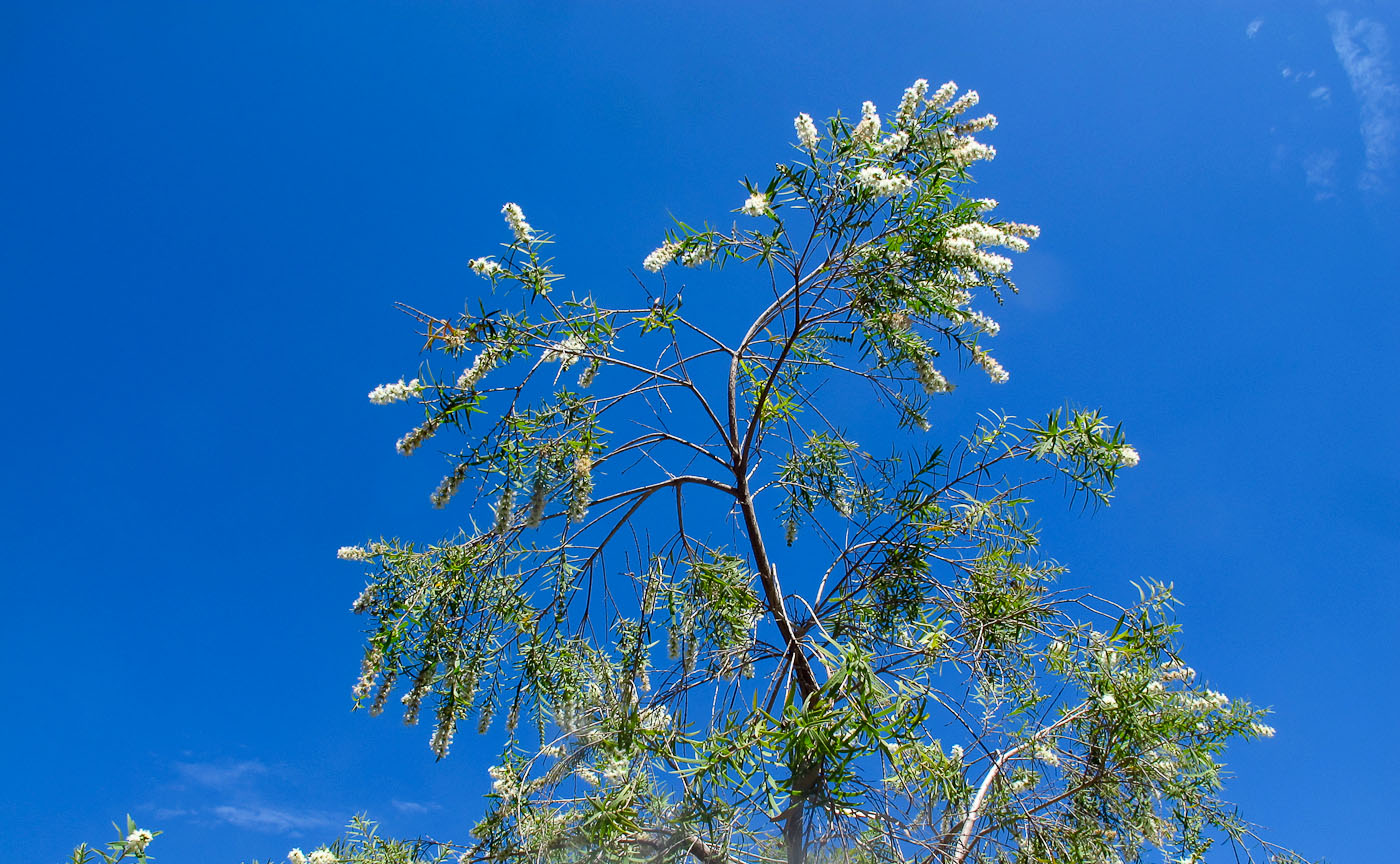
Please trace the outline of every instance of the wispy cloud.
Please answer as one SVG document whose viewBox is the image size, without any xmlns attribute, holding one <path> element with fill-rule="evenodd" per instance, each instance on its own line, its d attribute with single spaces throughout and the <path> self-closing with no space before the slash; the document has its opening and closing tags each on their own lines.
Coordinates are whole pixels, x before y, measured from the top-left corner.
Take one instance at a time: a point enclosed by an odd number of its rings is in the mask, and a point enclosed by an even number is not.
<svg viewBox="0 0 1400 864">
<path fill-rule="evenodd" d="M 1325 105 L 1330 104 L 1331 100 L 1331 89 L 1324 84 L 1315 88 L 1309 93 L 1309 97 L 1320 104 Z"/>
<path fill-rule="evenodd" d="M 1315 197 L 1319 200 L 1334 197 L 1335 175 L 1338 155 L 1337 151 L 1330 149 L 1308 154 L 1302 161 L 1307 185 L 1315 191 Z"/>
<path fill-rule="evenodd" d="M 225 790 L 237 785 L 251 777 L 267 773 L 268 767 L 258 759 L 234 762 L 175 763 L 173 767 L 182 779 L 203 787 L 219 790 Z"/>
<path fill-rule="evenodd" d="M 294 832 L 321 829 L 338 824 L 338 820 L 325 813 L 259 806 L 246 806 L 225 805 L 212 808 L 209 812 L 218 819 L 240 828 L 268 832 Z"/>
<path fill-rule="evenodd" d="M 1328 16 L 1334 48 L 1347 75 L 1360 108 L 1360 130 L 1365 152 L 1365 163 L 1358 185 L 1365 191 L 1378 192 L 1384 190 L 1391 174 L 1397 134 L 1397 114 L 1400 110 L 1400 86 L 1396 83 L 1389 59 L 1388 39 L 1384 26 L 1374 20 L 1363 18 L 1353 24 L 1347 11 L 1335 10 Z"/>
<path fill-rule="evenodd" d="M 1246 38 L 1253 39 L 1258 34 L 1264 23 L 1263 18 L 1255 18 L 1249 22 L 1245 29 Z"/>
<path fill-rule="evenodd" d="M 409 814 L 420 814 L 439 809 L 441 805 L 434 803 L 423 803 L 393 799 L 390 804 L 399 812 Z"/>
</svg>

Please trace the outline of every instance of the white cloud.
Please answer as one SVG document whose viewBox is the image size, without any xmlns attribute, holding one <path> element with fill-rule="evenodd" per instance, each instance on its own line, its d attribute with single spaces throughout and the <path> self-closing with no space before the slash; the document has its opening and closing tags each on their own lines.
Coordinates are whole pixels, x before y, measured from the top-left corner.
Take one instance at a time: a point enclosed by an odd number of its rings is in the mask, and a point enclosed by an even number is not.
<svg viewBox="0 0 1400 864">
<path fill-rule="evenodd" d="M 258 759 L 238 762 L 212 763 L 175 763 L 174 767 L 178 775 L 191 782 L 208 788 L 221 790 L 230 788 L 245 778 L 266 773 L 268 767 Z"/>
<path fill-rule="evenodd" d="M 1322 85 L 1315 88 L 1309 93 L 1309 97 L 1315 101 L 1325 105 L 1331 103 L 1331 91 L 1329 87 Z"/>
<path fill-rule="evenodd" d="M 1365 162 L 1358 184 L 1364 191 L 1383 191 L 1391 172 L 1397 134 L 1397 113 L 1400 109 L 1400 88 L 1397 84 L 1388 58 L 1389 46 L 1385 28 L 1378 22 L 1363 18 L 1353 24 L 1348 13 L 1338 10 L 1328 15 L 1334 48 L 1347 75 L 1360 108 L 1360 131 L 1364 146 Z"/>
<path fill-rule="evenodd" d="M 427 804 L 411 801 L 405 801 L 394 799 L 390 803 L 398 812 L 406 813 L 419 814 L 426 813 L 432 810 L 440 809 L 440 805 L 433 803 Z"/>
<path fill-rule="evenodd" d="M 244 806 L 225 805 L 212 808 L 211 813 L 219 819 L 239 828 L 269 832 L 292 832 L 318 829 L 339 824 L 337 820 L 324 813 L 309 811 L 287 810 L 261 806 Z"/>
<path fill-rule="evenodd" d="M 1263 18 L 1254 18 L 1247 26 L 1245 30 L 1246 38 L 1253 39 L 1257 35 L 1264 23 Z"/>
<path fill-rule="evenodd" d="M 1334 150 L 1330 149 L 1308 154 L 1302 162 L 1307 185 L 1315 191 L 1315 198 L 1319 200 L 1334 197 L 1335 173 L 1339 154 Z"/>
</svg>

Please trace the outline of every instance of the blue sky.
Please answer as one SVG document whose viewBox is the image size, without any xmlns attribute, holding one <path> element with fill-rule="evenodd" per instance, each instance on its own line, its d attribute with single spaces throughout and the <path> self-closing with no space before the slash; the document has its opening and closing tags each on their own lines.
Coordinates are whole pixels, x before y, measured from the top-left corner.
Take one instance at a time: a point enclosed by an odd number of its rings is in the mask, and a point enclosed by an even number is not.
<svg viewBox="0 0 1400 864">
<path fill-rule="evenodd" d="M 1393 849 L 1379 828 L 1393 819 L 1399 590 L 1393 572 L 1400 544 L 1400 386 L 1396 360 L 1400 250 L 1400 11 L 1385 2 L 844 4 L 488 3 L 47 3 L 0 7 L 0 279 L 6 307 L 0 351 L 17 395 L 3 425 L 5 584 L 10 614 L 1 636 L 12 699 L 0 722 L 7 789 L 0 806 L 14 860 L 57 861 L 80 840 L 103 840 L 124 812 L 166 833 L 151 850 L 165 860 L 240 861 L 326 840 L 357 810 L 399 834 L 464 838 L 496 744 L 466 736 L 436 765 L 421 729 L 348 711 L 361 639 L 349 607 L 363 581 L 334 549 L 383 534 L 433 540 L 454 532 L 456 514 L 427 505 L 443 465 L 393 452 L 408 415 L 368 404 L 366 391 L 417 368 L 415 329 L 392 302 L 451 313 L 480 286 L 464 263 L 501 243 L 500 203 L 520 201 L 533 224 L 559 235 L 558 260 L 574 289 L 633 302 L 631 275 L 675 215 L 723 221 L 743 197 L 737 181 L 787 156 L 794 114 L 855 113 L 864 98 L 891 104 L 917 76 L 976 88 L 1001 122 L 977 190 L 1045 234 L 1016 267 L 1022 292 L 1000 312 L 999 356 L 1013 375 L 1006 387 L 959 390 L 959 397 L 1028 417 L 1070 401 L 1119 418 L 1143 456 L 1111 509 L 1083 517 L 1050 500 L 1040 509 L 1048 551 L 1071 567 L 1070 582 L 1126 594 L 1129 580 L 1172 580 L 1184 601 L 1186 658 L 1221 690 L 1275 707 L 1278 737 L 1232 750 L 1230 795 L 1278 841 L 1337 862 L 1383 860 Z M 722 290 L 686 303 L 725 304 Z"/>
</svg>

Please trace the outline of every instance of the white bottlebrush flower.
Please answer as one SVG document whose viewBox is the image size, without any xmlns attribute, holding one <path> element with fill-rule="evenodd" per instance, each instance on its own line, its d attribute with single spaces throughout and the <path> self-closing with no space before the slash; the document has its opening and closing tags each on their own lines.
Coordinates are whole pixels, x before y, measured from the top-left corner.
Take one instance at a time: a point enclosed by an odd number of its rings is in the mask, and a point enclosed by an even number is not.
<svg viewBox="0 0 1400 864">
<path fill-rule="evenodd" d="M 1274 737 L 1276 733 L 1276 729 L 1269 725 L 1258 722 L 1251 724 L 1251 729 L 1257 736 L 1268 738 Z"/>
<path fill-rule="evenodd" d="M 955 82 L 949 81 L 939 87 L 932 97 L 930 97 L 927 104 L 931 108 L 938 109 L 947 104 L 956 92 L 958 88 Z"/>
<path fill-rule="evenodd" d="M 540 357 L 543 362 L 560 362 L 561 368 L 566 369 L 579 360 L 587 346 L 586 340 L 578 334 L 571 334 L 566 339 L 547 348 Z"/>
<path fill-rule="evenodd" d="M 660 732 L 666 731 L 671 728 L 673 721 L 670 711 L 663 705 L 656 705 L 642 711 L 639 716 L 640 725 L 645 731 Z"/>
<path fill-rule="evenodd" d="M 960 745 L 954 745 L 949 752 L 949 757 L 952 761 L 961 762 L 964 756 L 964 748 Z"/>
<path fill-rule="evenodd" d="M 865 101 L 862 107 L 862 119 L 851 132 L 851 139 L 854 143 L 869 145 L 874 143 L 881 131 L 881 120 L 873 102 Z"/>
<path fill-rule="evenodd" d="M 896 124 L 903 126 L 910 122 L 915 118 L 928 91 L 929 83 L 926 79 L 918 79 L 910 87 L 905 90 L 898 110 Z"/>
<path fill-rule="evenodd" d="M 668 241 L 646 256 L 643 262 L 643 268 L 650 272 L 658 272 L 675 259 L 680 248 L 679 244 Z"/>
<path fill-rule="evenodd" d="M 983 160 L 990 161 L 995 158 L 996 152 L 995 148 L 977 141 L 969 136 L 955 138 L 947 151 L 949 159 L 957 169 L 964 168 L 976 161 Z"/>
<path fill-rule="evenodd" d="M 971 262 L 976 268 L 989 274 L 1000 275 L 1007 273 L 1012 269 L 1013 263 L 1010 258 L 996 254 L 978 250 L 970 256 Z"/>
<path fill-rule="evenodd" d="M 857 176 L 857 182 L 861 189 L 879 196 L 891 196 L 900 194 L 908 190 L 912 184 L 909 177 L 901 174 L 888 172 L 881 167 L 872 165 L 861 169 Z"/>
<path fill-rule="evenodd" d="M 712 260 L 714 252 L 713 248 L 707 243 L 699 242 L 691 245 L 679 255 L 679 260 L 682 265 L 689 268 L 698 267 Z"/>
<path fill-rule="evenodd" d="M 436 418 L 431 418 L 423 424 L 411 431 L 396 442 L 396 449 L 403 455 L 407 456 L 411 454 L 436 432 L 440 421 Z"/>
<path fill-rule="evenodd" d="M 809 152 L 815 150 L 819 141 L 819 135 L 815 124 L 811 116 L 805 113 L 800 113 L 794 121 L 794 125 L 800 145 Z"/>
<path fill-rule="evenodd" d="M 309 857 L 309 864 L 336 864 L 337 860 L 336 856 L 328 850 L 323 847 L 312 852 Z"/>
<path fill-rule="evenodd" d="M 1104 693 L 1098 697 L 1098 702 L 1100 706 L 1106 710 L 1114 709 L 1118 706 L 1118 702 L 1114 694 L 1110 693 Z"/>
<path fill-rule="evenodd" d="M 366 586 L 354 602 L 351 608 L 352 613 L 357 614 L 361 614 L 366 610 L 376 597 L 378 589 L 376 584 L 371 584 Z"/>
<path fill-rule="evenodd" d="M 496 346 L 488 346 L 479 353 L 470 367 L 462 372 L 456 383 L 457 388 L 464 391 L 474 388 L 480 381 L 496 364 L 500 351 Z"/>
<path fill-rule="evenodd" d="M 148 844 L 155 838 L 151 831 L 144 829 L 136 829 L 128 835 L 125 842 L 127 850 L 134 854 L 142 853 Z"/>
<path fill-rule="evenodd" d="M 517 241 L 521 243 L 528 243 L 534 238 L 533 229 L 525 219 L 523 212 L 516 203 L 507 203 L 502 208 L 502 212 Z"/>
<path fill-rule="evenodd" d="M 999 333 L 1000 327 L 999 323 L 979 311 L 969 311 L 967 314 L 967 323 L 969 323 L 989 336 L 995 336 Z"/>
<path fill-rule="evenodd" d="M 287 859 L 290 864 L 306 864 L 307 860 L 305 855 L 300 848 L 292 848 L 287 854 Z"/>
<path fill-rule="evenodd" d="M 921 385 L 927 394 L 932 395 L 952 392 L 954 387 L 930 362 L 922 358 L 915 360 L 916 372 Z"/>
<path fill-rule="evenodd" d="M 456 729 L 456 716 L 450 711 L 441 717 L 430 739 L 430 748 L 438 759 L 445 758 L 448 754 Z"/>
<path fill-rule="evenodd" d="M 1061 761 L 1059 755 L 1053 748 L 1043 744 L 1038 746 L 1034 754 L 1036 759 L 1044 763 L 1053 767 L 1058 767 Z"/>
<path fill-rule="evenodd" d="M 406 400 L 418 394 L 422 389 L 419 379 L 415 378 L 405 384 L 402 378 L 398 381 L 380 385 L 369 392 L 368 397 L 372 403 L 381 405 Z"/>
<path fill-rule="evenodd" d="M 902 152 L 908 147 L 910 140 L 910 134 L 906 131 L 900 131 L 890 135 L 877 146 L 877 151 L 885 155 L 894 155 Z"/>
<path fill-rule="evenodd" d="M 995 115 L 990 113 L 981 117 L 961 123 L 955 126 L 953 131 L 960 134 L 963 134 L 994 129 L 997 125 L 998 121 Z"/>
<path fill-rule="evenodd" d="M 949 106 L 949 113 L 953 115 L 957 115 L 978 104 L 980 97 L 977 91 L 973 90 L 967 92 Z"/>
<path fill-rule="evenodd" d="M 1119 464 L 1125 467 L 1134 467 L 1138 465 L 1140 461 L 1140 455 L 1136 449 L 1128 445 L 1124 445 L 1119 448 Z"/>
<path fill-rule="evenodd" d="M 1009 380 L 1009 375 L 999 362 L 984 350 L 976 347 L 973 352 L 973 359 L 988 375 L 993 383 L 1004 383 Z"/>
<path fill-rule="evenodd" d="M 751 216 L 761 216 L 769 212 L 770 204 L 769 200 L 766 194 L 759 192 L 755 192 L 747 199 L 740 209 L 743 214 Z"/>
<path fill-rule="evenodd" d="M 471 259 L 468 263 L 469 267 L 477 274 L 488 278 L 502 270 L 501 265 L 489 256 L 484 256 L 479 258 Z"/>
<path fill-rule="evenodd" d="M 980 199 L 976 199 L 971 202 L 976 211 L 980 213 L 984 213 L 996 208 L 999 202 L 995 199 L 989 198 L 984 198 Z"/>
</svg>

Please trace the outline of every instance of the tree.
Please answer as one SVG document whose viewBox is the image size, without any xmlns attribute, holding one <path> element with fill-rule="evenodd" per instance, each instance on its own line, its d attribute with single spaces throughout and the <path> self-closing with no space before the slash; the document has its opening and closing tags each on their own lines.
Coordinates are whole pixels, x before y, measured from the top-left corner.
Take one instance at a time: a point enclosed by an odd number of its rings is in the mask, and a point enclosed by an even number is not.
<svg viewBox="0 0 1400 864">
<path fill-rule="evenodd" d="M 492 294 L 450 318 L 403 307 L 423 326 L 424 348 L 449 369 L 377 387 L 370 400 L 419 404 L 424 420 L 397 443 L 404 455 L 438 441 L 452 462 L 431 503 L 460 509 L 469 526 L 436 546 L 387 539 L 340 550 L 340 557 L 369 563 L 371 581 L 353 607 L 371 622 L 355 700 L 377 716 L 397 695 L 408 724 L 432 716 L 431 749 L 445 758 L 460 722 L 486 729 L 501 715 L 508 740 L 464 860 L 606 861 L 1133 862 L 1153 846 L 1191 862 L 1223 838 L 1254 854 L 1276 855 L 1220 797 L 1220 755 L 1229 740 L 1271 735 L 1262 711 L 1201 686 L 1179 656 L 1169 585 L 1146 584 L 1125 604 L 1058 585 L 1063 569 L 1041 551 L 1029 512 L 1032 489 L 1050 479 L 1078 503 L 1107 505 L 1120 471 L 1139 462 L 1120 430 L 1095 410 L 1057 410 L 1035 423 L 987 412 L 969 435 L 948 437 L 937 417 L 962 373 L 1009 377 L 987 346 L 1000 327 L 973 305 L 1014 293 L 1007 252 L 1024 252 L 1038 228 L 996 218 L 997 202 L 966 195 L 969 167 L 996 154 L 973 135 L 996 125 L 994 116 L 965 119 L 978 94 L 917 81 L 885 121 L 868 101 L 858 118 L 796 119 L 796 156 L 764 184 L 750 183 L 731 227 L 676 225 L 643 263 L 650 301 L 616 309 L 589 295 L 566 295 L 549 254 L 552 236 L 531 226 L 515 203 L 502 208 L 511 235 L 503 254 L 470 262 Z M 680 267 L 736 271 L 765 285 L 765 304 L 751 319 L 710 322 L 687 312 L 665 276 Z"/>
</svg>

